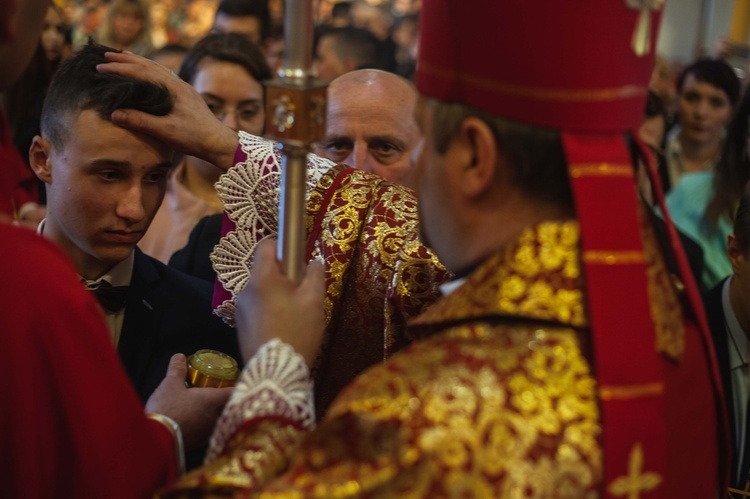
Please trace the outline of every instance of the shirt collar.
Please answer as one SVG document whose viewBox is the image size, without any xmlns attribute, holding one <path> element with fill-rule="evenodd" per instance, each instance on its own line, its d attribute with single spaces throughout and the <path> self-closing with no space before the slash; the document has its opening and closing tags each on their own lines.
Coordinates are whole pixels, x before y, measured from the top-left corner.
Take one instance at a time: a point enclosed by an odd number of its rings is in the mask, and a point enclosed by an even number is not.
<svg viewBox="0 0 750 499">
<path fill-rule="evenodd" d="M 462 276 L 461 278 L 457 278 L 447 282 L 439 286 L 440 292 L 441 290 L 442 295 L 447 296 L 454 292 L 457 289 L 463 285 L 467 278 Z"/>
</svg>

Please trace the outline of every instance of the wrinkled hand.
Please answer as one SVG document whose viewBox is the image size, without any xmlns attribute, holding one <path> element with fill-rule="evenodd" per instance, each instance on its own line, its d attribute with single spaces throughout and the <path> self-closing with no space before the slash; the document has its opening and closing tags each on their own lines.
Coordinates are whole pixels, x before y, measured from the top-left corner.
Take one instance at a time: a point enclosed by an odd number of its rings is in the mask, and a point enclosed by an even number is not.
<svg viewBox="0 0 750 499">
<path fill-rule="evenodd" d="M 117 110 L 112 113 L 112 121 L 119 126 L 157 137 L 176 150 L 205 160 L 226 171 L 231 167 L 238 142 L 237 133 L 227 127 L 214 116 L 203 99 L 192 86 L 178 77 L 168 69 L 155 62 L 131 53 L 108 52 L 105 56 L 110 62 L 98 65 L 97 70 L 148 81 L 167 87 L 174 101 L 173 110 L 166 116 L 155 116 L 136 110 Z"/>
<path fill-rule="evenodd" d="M 233 388 L 186 388 L 185 383 L 187 372 L 187 364 L 185 356 L 181 354 L 175 354 L 170 360 L 166 376 L 148 400 L 145 407 L 146 413 L 158 413 L 169 417 L 178 423 L 181 429 L 185 446 L 187 450 L 199 448 L 206 445 L 217 420 L 221 413 L 223 408 L 232 392 Z"/>
<path fill-rule="evenodd" d="M 249 360 L 262 345 L 275 337 L 290 345 L 306 360 L 308 366 L 312 366 L 319 351 L 326 325 L 324 307 L 325 289 L 325 273 L 322 265 L 315 261 L 309 263 L 301 283 L 297 284 L 285 276 L 275 255 L 275 240 L 264 240 L 257 246 L 252 272 L 246 287 L 238 297 L 236 318 L 239 341 L 245 361 Z"/>
</svg>

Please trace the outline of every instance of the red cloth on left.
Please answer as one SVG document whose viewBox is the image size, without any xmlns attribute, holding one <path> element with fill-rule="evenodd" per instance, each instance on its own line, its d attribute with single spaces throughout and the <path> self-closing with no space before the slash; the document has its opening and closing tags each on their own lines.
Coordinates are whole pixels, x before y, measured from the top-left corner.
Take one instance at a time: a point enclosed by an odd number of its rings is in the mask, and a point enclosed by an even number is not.
<svg viewBox="0 0 750 499">
<path fill-rule="evenodd" d="M 0 110 L 0 213 L 4 213 L 14 217 L 20 208 L 30 202 L 38 203 L 39 199 L 36 181 L 34 174 L 25 163 L 14 144 L 10 132 L 10 127 L 4 114 Z"/>
<path fill-rule="evenodd" d="M 72 265 L 59 249 L 27 229 L 0 223 L 0 349 L 2 353 L 0 387 L 3 401 L 0 405 L 0 454 L 3 458 L 0 473 L 3 497 L 45 498 L 56 497 L 91 497 L 124 498 L 151 497 L 153 491 L 176 478 L 178 472 L 172 435 L 163 425 L 145 417 L 142 406 L 122 369 L 108 334 L 104 318 L 95 300 L 78 283 Z"/>
</svg>

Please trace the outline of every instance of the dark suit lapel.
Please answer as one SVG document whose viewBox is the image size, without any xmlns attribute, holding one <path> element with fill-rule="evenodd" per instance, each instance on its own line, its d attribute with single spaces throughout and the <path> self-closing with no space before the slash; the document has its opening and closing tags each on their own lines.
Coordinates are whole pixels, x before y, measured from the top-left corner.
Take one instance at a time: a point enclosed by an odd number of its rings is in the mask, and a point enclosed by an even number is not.
<svg viewBox="0 0 750 499">
<path fill-rule="evenodd" d="M 731 446 L 733 450 L 732 468 L 731 469 L 732 483 L 736 485 L 738 477 L 736 476 L 740 458 L 737 454 L 735 444 L 737 437 L 731 374 L 729 362 L 729 348 L 726 327 L 726 320 L 723 307 L 722 294 L 726 278 L 709 291 L 704 297 L 705 309 L 711 332 L 723 387 L 731 434 Z"/>
<path fill-rule="evenodd" d="M 127 300 L 123 326 L 118 346 L 118 354 L 136 390 L 140 393 L 158 338 L 163 312 L 163 306 L 159 297 L 155 290 L 160 278 L 158 273 L 150 261 L 140 250 L 136 248 L 133 274 Z"/>
</svg>

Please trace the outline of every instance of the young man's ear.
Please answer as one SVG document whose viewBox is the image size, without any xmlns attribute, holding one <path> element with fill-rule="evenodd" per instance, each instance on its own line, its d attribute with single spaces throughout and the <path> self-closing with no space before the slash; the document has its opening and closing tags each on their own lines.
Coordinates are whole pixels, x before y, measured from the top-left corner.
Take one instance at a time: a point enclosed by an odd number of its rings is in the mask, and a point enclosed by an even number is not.
<svg viewBox="0 0 750 499">
<path fill-rule="evenodd" d="M 49 157 L 51 149 L 51 146 L 49 141 L 37 135 L 33 140 L 29 152 L 30 166 L 40 180 L 48 184 L 52 182 L 51 164 Z"/>
</svg>

